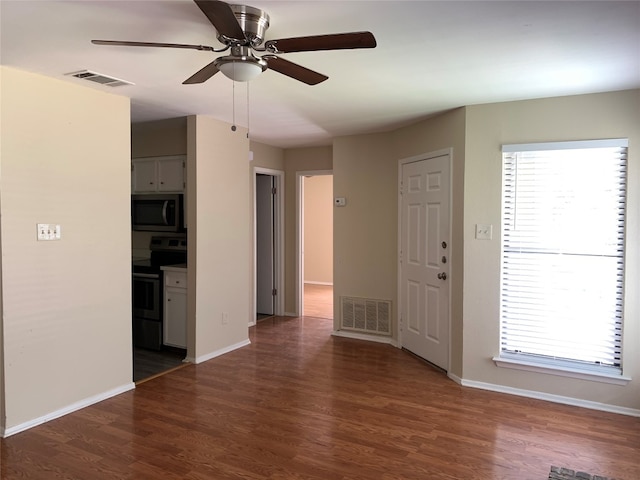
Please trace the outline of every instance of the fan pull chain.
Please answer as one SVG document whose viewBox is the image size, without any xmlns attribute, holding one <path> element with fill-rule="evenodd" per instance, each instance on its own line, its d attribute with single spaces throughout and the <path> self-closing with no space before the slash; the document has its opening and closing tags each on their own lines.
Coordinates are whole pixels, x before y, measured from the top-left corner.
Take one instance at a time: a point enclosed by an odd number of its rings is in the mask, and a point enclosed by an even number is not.
<svg viewBox="0 0 640 480">
<path fill-rule="evenodd" d="M 232 80 L 232 124 L 231 129 L 234 133 L 235 132 L 237 128 L 235 124 L 235 86 L 236 82 Z M 234 75 L 235 77 L 235 62 L 233 62 Z"/>
<path fill-rule="evenodd" d="M 247 100 L 246 104 L 247 108 L 247 138 L 249 138 L 250 126 L 250 116 L 249 97 L 249 83 L 251 82 L 246 82 L 247 88 Z"/>
</svg>

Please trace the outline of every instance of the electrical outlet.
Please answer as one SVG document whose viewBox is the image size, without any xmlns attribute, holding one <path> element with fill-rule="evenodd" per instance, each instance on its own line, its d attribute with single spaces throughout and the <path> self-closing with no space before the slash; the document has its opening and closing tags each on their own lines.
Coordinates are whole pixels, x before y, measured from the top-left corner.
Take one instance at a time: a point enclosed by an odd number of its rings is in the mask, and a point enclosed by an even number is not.
<svg viewBox="0 0 640 480">
<path fill-rule="evenodd" d="M 344 197 L 336 197 L 334 200 L 334 202 L 335 206 L 339 207 L 343 207 L 346 206 L 346 198 Z"/>
<path fill-rule="evenodd" d="M 475 238 L 481 240 L 492 240 L 492 225 L 488 224 L 476 224 L 475 229 Z"/>
<path fill-rule="evenodd" d="M 225 325 L 229 323 L 229 316 L 228 312 L 223 312 L 222 315 L 222 324 Z"/>
</svg>

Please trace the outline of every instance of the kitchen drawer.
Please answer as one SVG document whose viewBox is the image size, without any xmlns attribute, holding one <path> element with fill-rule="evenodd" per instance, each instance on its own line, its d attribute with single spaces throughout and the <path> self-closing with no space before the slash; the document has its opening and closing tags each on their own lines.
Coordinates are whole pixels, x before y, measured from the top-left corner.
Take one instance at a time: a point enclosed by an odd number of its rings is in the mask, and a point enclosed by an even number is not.
<svg viewBox="0 0 640 480">
<path fill-rule="evenodd" d="M 165 278 L 165 286 L 170 287 L 183 288 L 187 288 L 187 272 L 166 271 L 164 272 Z"/>
</svg>

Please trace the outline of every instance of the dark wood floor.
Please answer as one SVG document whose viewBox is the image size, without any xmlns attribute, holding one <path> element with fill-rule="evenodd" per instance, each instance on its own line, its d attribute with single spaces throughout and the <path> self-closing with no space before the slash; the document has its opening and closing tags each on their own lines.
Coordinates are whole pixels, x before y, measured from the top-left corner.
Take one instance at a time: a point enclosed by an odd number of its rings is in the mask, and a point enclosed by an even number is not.
<svg viewBox="0 0 640 480">
<path fill-rule="evenodd" d="M 627 480 L 640 479 L 640 419 L 462 387 L 411 355 L 392 346 L 330 336 L 331 320 L 273 317 L 251 327 L 251 345 L 198 365 L 190 365 L 139 385 L 131 391 L 1 441 L 1 479 L 155 479 L 314 479 L 318 480 L 465 479 L 546 479 L 551 464 Z"/>
<path fill-rule="evenodd" d="M 176 368 L 184 365 L 183 361 L 186 355 L 186 351 L 181 349 L 165 348 L 161 351 L 157 351 L 134 347 L 133 352 L 133 382 L 139 382 L 148 379 Z"/>
</svg>

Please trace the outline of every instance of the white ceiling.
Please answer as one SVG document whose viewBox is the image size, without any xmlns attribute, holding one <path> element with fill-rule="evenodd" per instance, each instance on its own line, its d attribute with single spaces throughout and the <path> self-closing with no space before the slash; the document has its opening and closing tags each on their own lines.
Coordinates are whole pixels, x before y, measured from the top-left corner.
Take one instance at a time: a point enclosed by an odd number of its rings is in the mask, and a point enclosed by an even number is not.
<svg viewBox="0 0 640 480">
<path fill-rule="evenodd" d="M 249 84 L 249 118 L 245 83 L 236 83 L 234 108 L 234 83 L 219 73 L 201 85 L 184 85 L 180 83 L 221 54 L 180 49 L 95 46 L 89 40 L 96 39 L 202 44 L 220 48 L 213 26 L 192 0 L 46 1 L 0 0 L 1 64 L 131 97 L 133 122 L 197 114 L 208 115 L 232 124 L 248 125 L 252 139 L 282 148 L 328 144 L 337 136 L 386 131 L 459 106 L 513 100 L 640 88 L 640 1 L 535 1 L 276 1 L 248 0 L 249 5 L 265 10 L 271 16 L 271 25 L 265 36 L 269 39 L 369 30 L 374 34 L 379 45 L 374 49 L 327 51 L 281 54 L 284 58 L 329 76 L 329 80 L 313 87 L 268 70 Z M 85 69 L 133 82 L 136 86 L 106 87 L 68 77 L 63 74 Z"/>
</svg>

